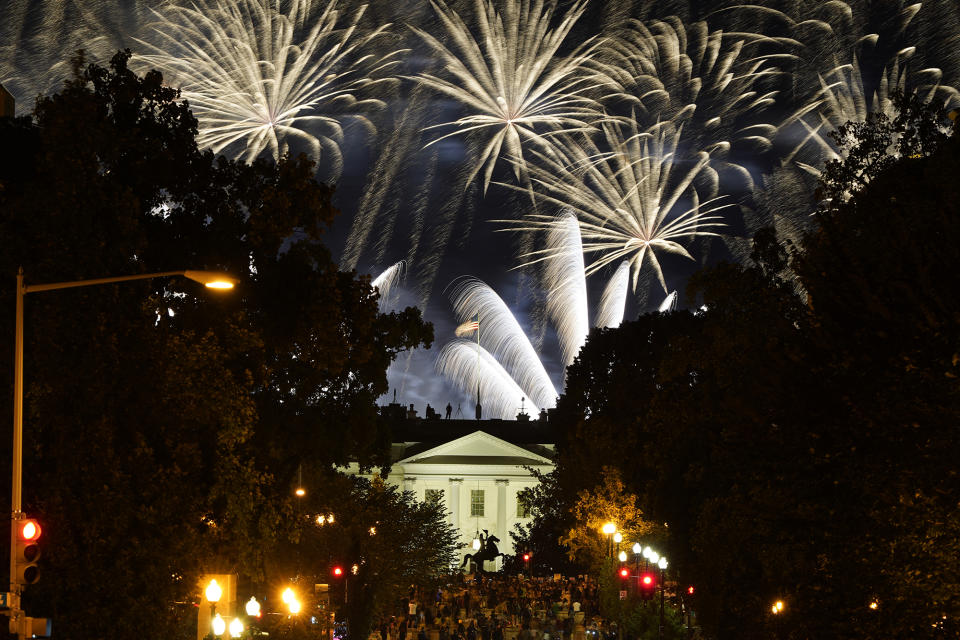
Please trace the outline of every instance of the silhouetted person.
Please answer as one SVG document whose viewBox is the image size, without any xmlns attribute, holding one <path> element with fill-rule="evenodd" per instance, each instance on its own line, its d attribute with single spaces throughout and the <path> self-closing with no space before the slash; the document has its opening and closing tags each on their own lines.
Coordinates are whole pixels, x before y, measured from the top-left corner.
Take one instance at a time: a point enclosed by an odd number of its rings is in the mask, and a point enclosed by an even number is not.
<svg viewBox="0 0 960 640">
<path fill-rule="evenodd" d="M 450 403 L 446 406 L 446 418 L 447 420 L 451 419 L 452 407 Z"/>
</svg>

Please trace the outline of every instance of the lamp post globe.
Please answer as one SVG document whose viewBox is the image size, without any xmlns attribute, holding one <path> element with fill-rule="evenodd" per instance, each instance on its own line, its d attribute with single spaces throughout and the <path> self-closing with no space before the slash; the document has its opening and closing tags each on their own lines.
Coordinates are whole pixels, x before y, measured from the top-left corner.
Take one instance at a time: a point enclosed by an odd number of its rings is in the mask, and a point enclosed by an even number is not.
<svg viewBox="0 0 960 640">
<path fill-rule="evenodd" d="M 216 579 L 211 579 L 205 590 L 205 596 L 208 602 L 212 604 L 216 604 L 222 596 L 222 589 L 219 585 Z"/>
<path fill-rule="evenodd" d="M 244 630 L 244 626 L 242 622 L 239 618 L 234 618 L 229 625 L 229 630 L 231 638 L 238 638 L 242 635 Z"/>
<path fill-rule="evenodd" d="M 253 617 L 258 617 L 260 613 L 261 608 L 260 604 L 255 597 L 251 597 L 249 601 L 245 605 L 245 610 L 248 616 Z"/>
<path fill-rule="evenodd" d="M 226 623 L 223 619 L 219 613 L 216 613 L 212 621 L 212 630 L 214 636 L 222 636 L 226 629 Z"/>
</svg>

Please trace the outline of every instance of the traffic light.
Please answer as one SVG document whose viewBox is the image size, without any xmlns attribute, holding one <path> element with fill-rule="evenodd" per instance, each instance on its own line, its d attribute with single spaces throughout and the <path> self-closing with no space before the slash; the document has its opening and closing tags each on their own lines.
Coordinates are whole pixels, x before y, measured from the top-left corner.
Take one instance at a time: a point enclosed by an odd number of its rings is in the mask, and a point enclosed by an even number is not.
<svg viewBox="0 0 960 640">
<path fill-rule="evenodd" d="M 629 579 L 630 575 L 629 574 L 629 569 L 625 567 L 622 567 L 618 570 L 618 574 L 621 579 L 621 580 L 625 580 Z"/>
<path fill-rule="evenodd" d="M 695 592 L 695 589 L 693 585 L 689 585 L 687 589 L 687 594 L 691 596 L 693 596 Z"/>
<path fill-rule="evenodd" d="M 523 560 L 525 564 L 530 562 L 530 554 L 528 553 L 524 553 L 523 556 Z"/>
<path fill-rule="evenodd" d="M 16 520 L 16 552 L 15 556 L 16 568 L 15 576 L 17 584 L 26 585 L 35 583 L 39 578 L 39 568 L 37 564 L 41 554 L 41 550 L 38 542 L 41 535 L 41 527 L 37 520 L 29 519 Z"/>
<path fill-rule="evenodd" d="M 652 600 L 654 597 L 656 589 L 656 579 L 653 573 L 645 573 L 641 575 L 639 582 L 641 598 L 645 600 Z"/>
<path fill-rule="evenodd" d="M 342 577 L 344 572 L 342 567 L 338 565 L 333 567 L 332 572 L 333 576 L 337 578 Z"/>
</svg>

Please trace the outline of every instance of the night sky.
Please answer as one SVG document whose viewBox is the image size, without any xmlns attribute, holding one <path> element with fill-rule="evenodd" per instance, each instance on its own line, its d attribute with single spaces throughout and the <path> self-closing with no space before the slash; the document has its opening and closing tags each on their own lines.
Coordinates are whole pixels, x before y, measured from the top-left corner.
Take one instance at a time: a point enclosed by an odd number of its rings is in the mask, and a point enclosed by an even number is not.
<svg viewBox="0 0 960 640">
<path fill-rule="evenodd" d="M 479 176 L 467 185 L 466 177 L 486 138 L 455 136 L 431 146 L 425 146 L 455 128 L 433 126 L 454 121 L 470 113 L 464 105 L 419 83 L 417 76 L 426 72 L 445 78 L 444 63 L 408 25 L 415 26 L 445 42 L 445 28 L 428 2 L 372 1 L 359 23 L 358 33 L 392 23 L 389 33 L 375 39 L 368 51 L 382 57 L 395 51 L 394 81 L 356 94 L 383 100 L 382 108 L 361 110 L 375 131 L 357 121 L 349 106 L 329 112 L 344 125 L 342 172 L 331 172 L 328 155 L 320 155 L 318 179 L 337 183 L 336 205 L 342 211 L 328 239 L 335 256 L 344 256 L 343 265 L 374 275 L 399 260 L 408 260 L 406 275 L 392 306 L 418 305 L 436 329 L 433 349 L 401 357 L 388 374 L 399 402 L 415 404 L 422 416 L 427 402 L 440 409 L 450 402 L 472 416 L 473 401 L 433 371 L 438 349 L 452 338 L 456 322 L 446 289 L 455 277 L 469 274 L 488 282 L 509 305 L 538 350 L 556 388 L 562 388 L 563 367 L 555 333 L 542 312 L 546 293 L 534 270 L 519 270 L 522 237 L 493 220 L 518 219 L 531 213 L 557 214 L 557 207 L 541 205 L 536 212 L 528 195 L 499 185 L 518 183 L 506 160 L 497 162 L 486 195 Z M 686 279 L 697 267 L 724 259 L 744 260 L 747 239 L 756 228 L 774 223 L 788 237 L 809 225 L 812 200 L 811 175 L 827 157 L 808 146 L 794 153 L 805 132 L 791 115 L 810 105 L 808 124 L 829 121 L 829 105 L 816 108 L 823 95 L 820 79 L 859 78 L 868 104 L 889 92 L 884 76 L 950 104 L 958 103 L 952 87 L 960 86 L 960 21 L 955 0 L 917 3 L 869 0 L 826 3 L 815 0 L 759 0 L 753 8 L 736 8 L 737 2 L 592 1 L 559 47 L 557 60 L 591 37 L 612 37 L 633 18 L 649 25 L 676 16 L 682 32 L 691 33 L 702 19 L 712 31 L 760 33 L 780 41 L 756 45 L 756 54 L 768 56 L 762 68 L 777 71 L 757 81 L 755 88 L 770 92 L 769 102 L 713 130 L 703 126 L 712 108 L 722 112 L 724 101 L 709 100 L 706 88 L 689 101 L 699 109 L 686 125 L 687 154 L 736 137 L 744 127 L 764 122 L 778 129 L 768 148 L 760 149 L 733 143 L 718 173 L 718 194 L 726 197 L 724 238 L 693 238 L 680 242 L 694 259 L 669 255 L 661 260 L 667 288 L 682 290 Z M 130 47 L 136 55 L 164 48 L 155 28 L 166 11 L 160 2 L 120 1 L 0 0 L 0 81 L 17 97 L 18 115 L 28 111 L 34 95 L 55 89 L 70 67 L 63 62 L 78 48 L 87 49 L 89 57 L 104 64 L 118 47 Z M 656 308 L 665 294 L 645 263 L 636 294 L 629 295 L 625 319 Z M 471 0 L 449 4 L 476 34 L 476 4 Z M 587 280 L 591 315 L 607 278 L 599 273 Z M 692 96 L 691 87 L 670 86 L 672 78 L 662 77 L 675 100 Z M 366 241 L 356 243 L 358 212 L 366 213 Z M 744 55 L 730 68 L 734 75 L 746 72 L 752 59 Z M 633 113 L 623 100 L 604 103 L 609 112 Z M 340 2 L 345 18 L 359 10 L 360 2 Z M 552 20 L 553 27 L 574 3 L 561 2 Z M 595 59 L 604 60 L 610 47 L 600 44 Z M 242 154 L 241 144 L 223 150 L 232 155 Z M 310 150 L 293 141 L 290 151 Z M 725 43 L 735 42 L 739 36 L 726 35 Z"/>
</svg>

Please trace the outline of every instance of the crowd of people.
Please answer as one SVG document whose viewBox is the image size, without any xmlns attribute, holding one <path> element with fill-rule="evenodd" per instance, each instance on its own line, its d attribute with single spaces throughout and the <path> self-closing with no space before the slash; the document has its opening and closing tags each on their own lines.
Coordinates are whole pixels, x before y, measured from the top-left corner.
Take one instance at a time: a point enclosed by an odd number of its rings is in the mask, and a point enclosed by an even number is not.
<svg viewBox="0 0 960 640">
<path fill-rule="evenodd" d="M 586 626 L 598 626 L 598 584 L 588 576 L 542 578 L 534 577 L 479 574 L 466 578 L 457 574 L 452 582 L 430 593 L 413 586 L 394 614 L 383 620 L 379 626 L 376 640 L 570 640 Z"/>
</svg>

